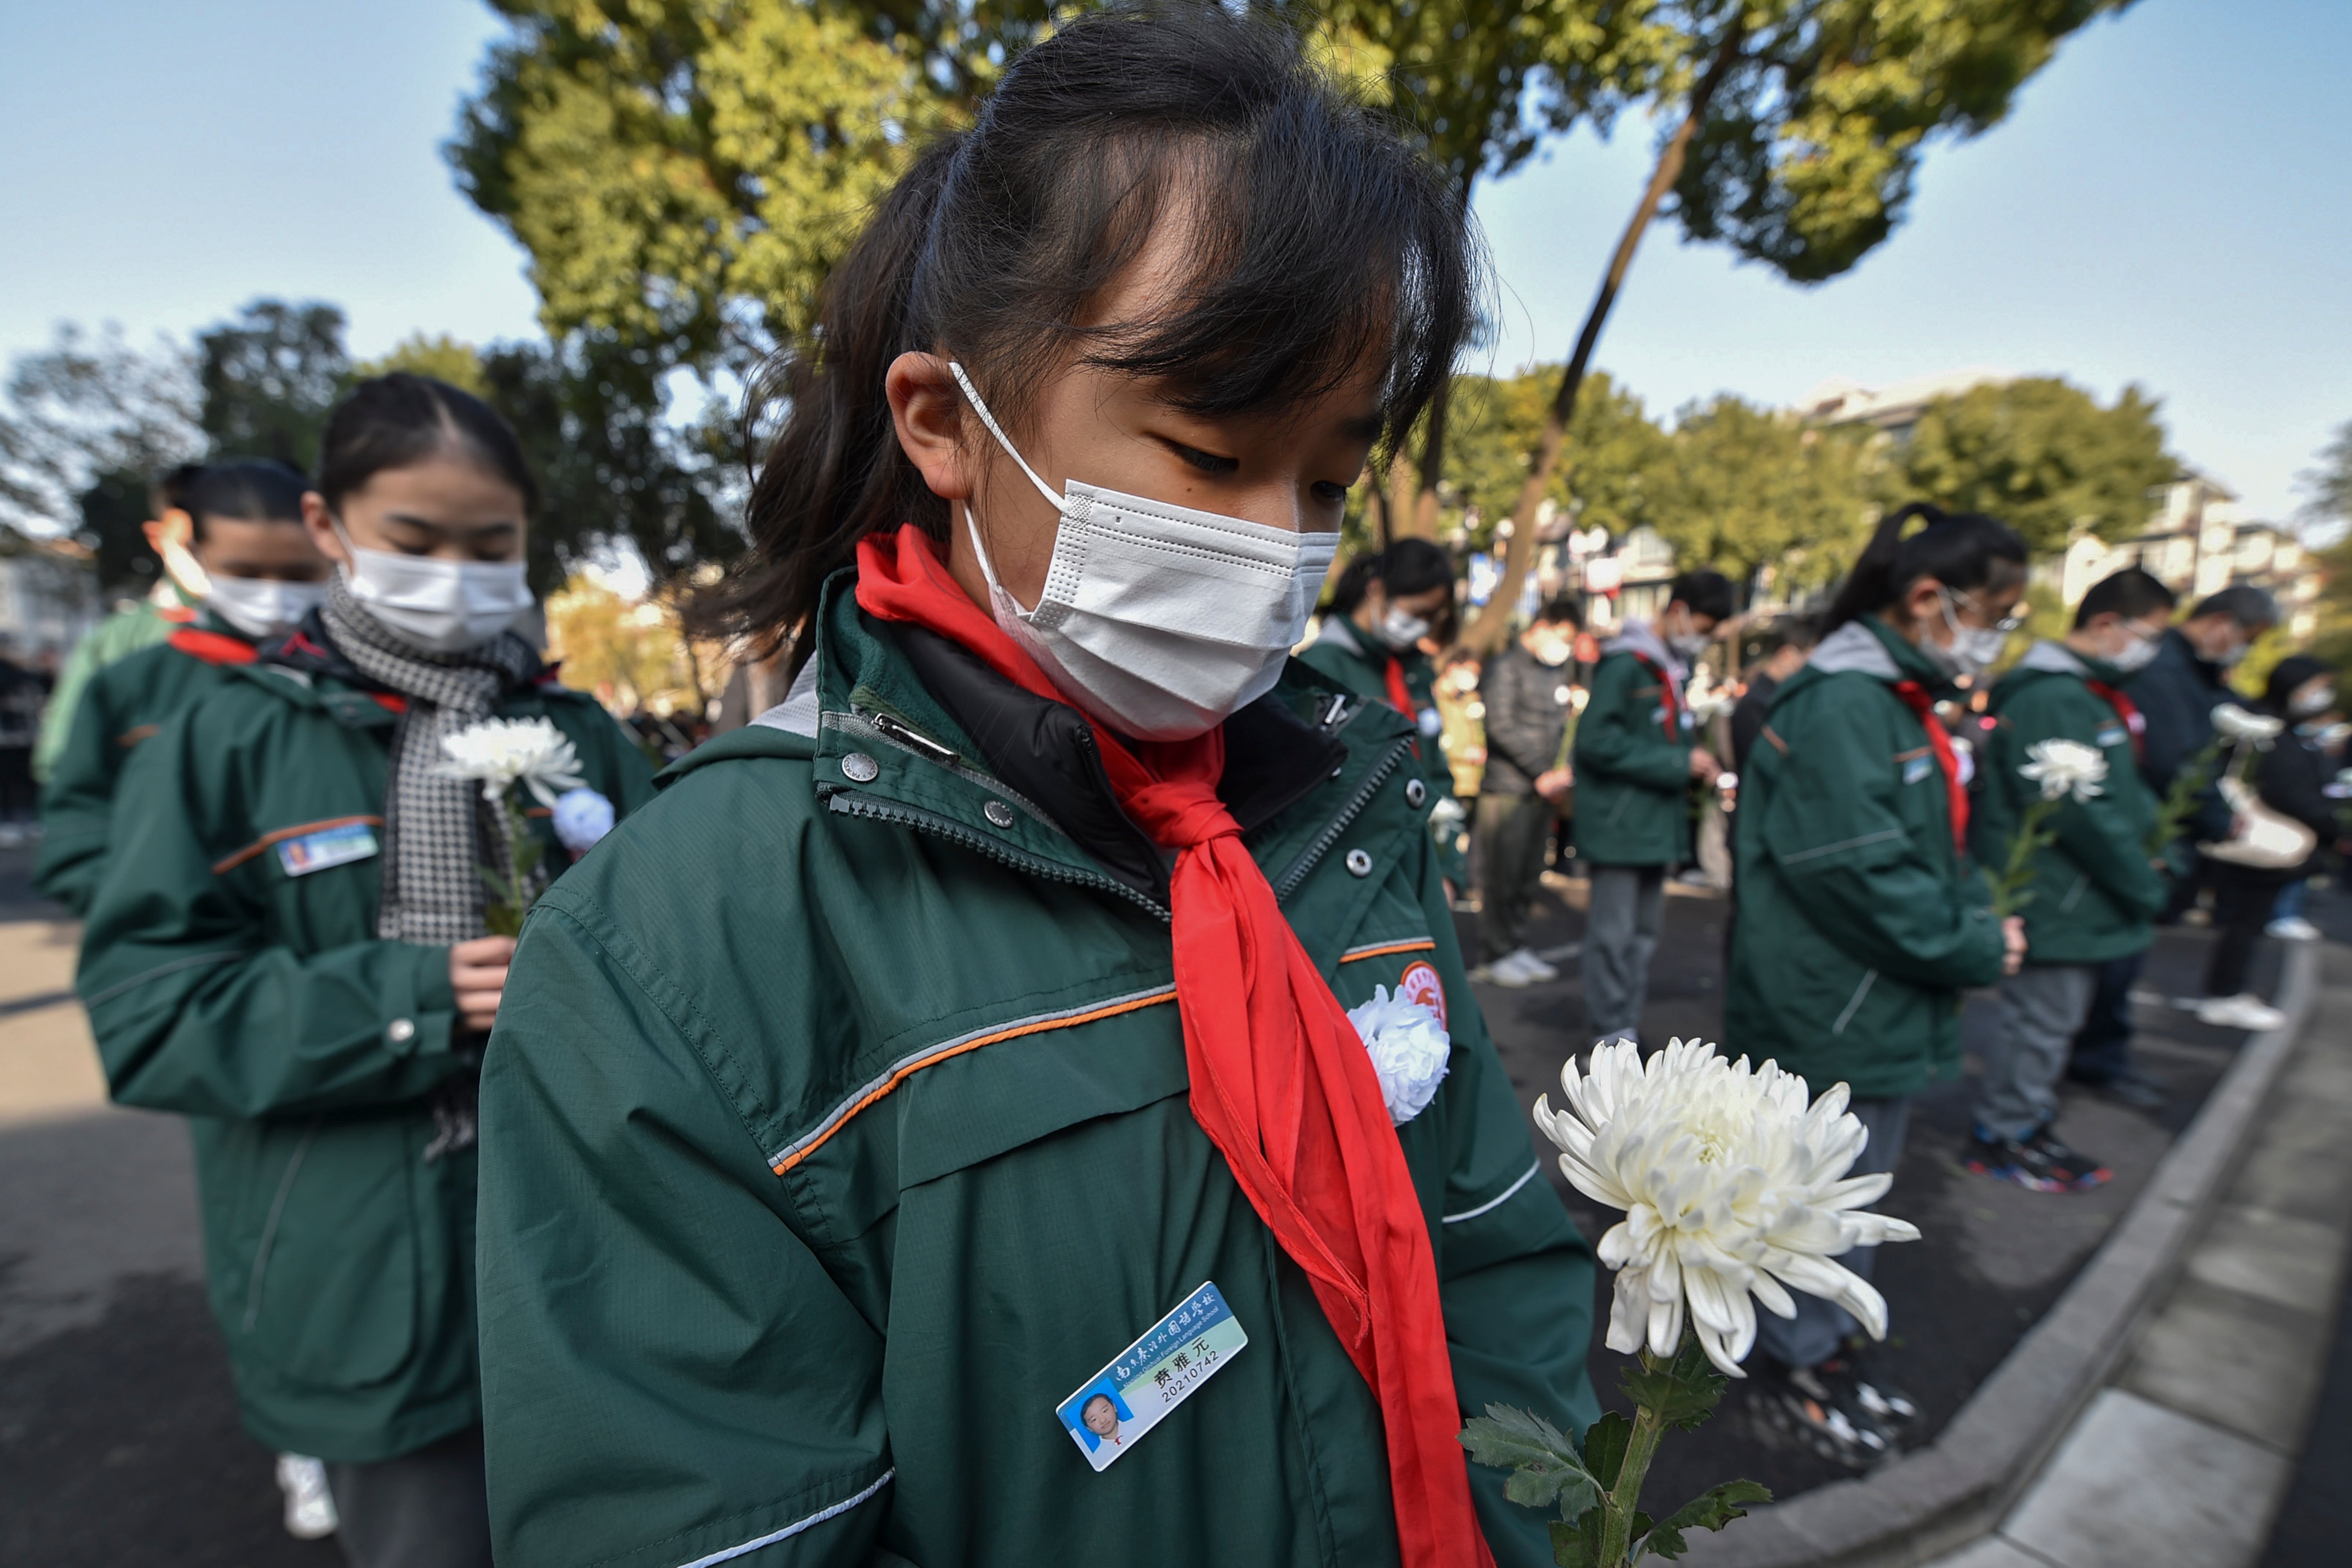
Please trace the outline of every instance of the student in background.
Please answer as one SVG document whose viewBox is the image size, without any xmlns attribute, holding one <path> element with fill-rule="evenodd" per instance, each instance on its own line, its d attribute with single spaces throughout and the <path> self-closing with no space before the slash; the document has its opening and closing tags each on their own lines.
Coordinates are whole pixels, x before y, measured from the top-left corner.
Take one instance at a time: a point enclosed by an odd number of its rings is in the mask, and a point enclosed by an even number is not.
<svg viewBox="0 0 2352 1568">
<path fill-rule="evenodd" d="M 2241 701 L 2228 683 L 2228 672 L 2277 620 L 2276 603 L 2262 589 L 2242 585 L 2221 590 L 2200 602 L 2166 634 L 2147 667 L 2133 676 L 2125 689 L 2144 720 L 2142 775 L 2159 803 L 2167 797 L 2179 771 L 2206 750 L 2214 737 L 2210 711 L 2221 703 Z M 2131 996 L 2145 959 L 2145 951 L 2103 963 L 2087 1019 L 2074 1039 L 2068 1069 L 2069 1078 L 2134 1109 L 2157 1109 L 2168 1102 L 2163 1085 L 2133 1062 Z M 2225 841 L 2233 835 L 2232 814 L 2210 779 L 2168 853 L 2173 886 L 2168 921 L 2193 898 L 2200 879 L 2196 843 Z M 2254 997 L 2242 1003 L 2233 996 L 2209 999 L 2215 1021 L 2227 1027 L 2275 1027 L 2273 1011 Z"/>
<path fill-rule="evenodd" d="M 297 470 L 270 459 L 237 459 L 179 472 L 175 483 L 188 521 L 186 542 L 166 536 L 163 544 L 172 583 L 186 579 L 202 592 L 194 620 L 169 629 L 165 640 L 110 663 L 87 676 L 63 747 L 53 756 L 41 798 L 45 834 L 32 871 L 35 888 L 79 914 L 86 912 L 102 870 L 115 784 L 135 748 L 223 679 L 226 668 L 253 661 L 257 643 L 281 639 L 326 598 L 328 564 L 302 526 L 301 499 L 309 482 Z"/>
<path fill-rule="evenodd" d="M 2168 625 L 2176 595 L 2147 572 L 2131 567 L 2094 584 L 2078 606 L 2074 629 L 2061 641 L 2038 642 L 1990 691 L 1991 726 L 1981 729 L 1976 842 L 1982 865 L 2004 868 L 2022 815 L 2042 791 L 2021 773 L 2037 743 L 2060 739 L 2095 748 L 2105 755 L 2107 773 L 2095 795 L 2063 800 L 2047 821 L 2052 841 L 2034 857 L 2031 898 L 2022 910 L 2028 957 L 2021 969 L 2001 981 L 1999 1029 L 1987 1051 L 1968 1168 L 2042 1192 L 2081 1191 L 2109 1180 L 2109 1168 L 2056 1139 L 2057 1082 L 2093 995 L 2101 964 L 2145 952 L 2168 894 L 2167 879 L 2147 847 L 2159 805 L 2137 765 L 2144 721 L 2121 685 L 2153 658 Z"/>
<path fill-rule="evenodd" d="M 1563 596 L 1547 603 L 1516 641 L 1486 663 L 1480 680 L 1486 757 L 1476 812 L 1482 888 L 1480 927 L 1489 981 L 1510 988 L 1551 981 L 1559 972 L 1527 947 L 1524 929 L 1545 861 L 1548 840 L 1574 780 L 1563 754 L 1571 707 L 1570 665 L 1576 636 L 1583 630 L 1581 612 L 1572 599 Z"/>
<path fill-rule="evenodd" d="M 1701 568 L 1675 577 L 1655 623 L 1633 619 L 1604 647 L 1576 733 L 1573 759 L 1578 783 L 1578 858 L 1591 868 L 1588 921 L 1582 963 L 1587 1041 L 1636 1037 L 1652 960 L 1663 921 L 1665 876 L 1670 868 L 1691 859 L 1690 784 L 1711 784 L 1722 768 L 1702 744 L 1682 698 L 1691 665 L 1735 607 L 1731 584 L 1718 573 Z"/>
<path fill-rule="evenodd" d="M 511 430 L 479 399 L 434 380 L 402 373 L 361 383 L 329 416 L 318 483 L 301 500 L 311 543 L 338 567 L 325 604 L 256 660 L 222 666 L 220 680 L 136 750 L 120 782 L 103 872 L 90 907 L 78 980 L 116 1101 L 189 1117 L 203 1196 L 208 1282 L 248 1432 L 275 1449 L 325 1460 L 345 1554 L 358 1568 L 486 1568 L 488 1562 L 475 1325 L 476 1087 L 483 1041 L 499 1009 L 513 939 L 486 934 L 484 865 L 514 874 L 479 782 L 447 775 L 445 740 L 488 718 L 548 720 L 572 743 L 583 784 L 625 812 L 650 795 L 649 768 L 618 725 L 585 695 L 560 687 L 509 624 L 529 609 L 524 539 L 536 489 Z M 586 848 L 539 816 L 542 879 Z"/>
<path fill-rule="evenodd" d="M 1434 696 L 1435 666 L 1421 645 L 1433 637 L 1451 632 L 1456 584 L 1452 559 L 1441 547 L 1425 539 L 1409 537 L 1351 561 L 1332 590 L 1317 640 L 1298 656 L 1307 666 L 1344 690 L 1386 703 L 1415 724 L 1418 731 L 1414 758 L 1431 795 L 1430 825 L 1448 889 L 1463 887 L 1467 867 L 1461 826 L 1465 814 L 1456 799 L 1451 769 L 1443 751 L 1443 721 Z"/>
<path fill-rule="evenodd" d="M 1818 638 L 1812 617 L 1789 615 L 1774 621 L 1766 634 L 1757 659 L 1746 676 L 1746 689 L 1733 709 L 1729 722 L 1734 772 L 1743 773 L 1777 689 L 1804 666 Z"/>
<path fill-rule="evenodd" d="M 1903 1150 L 1911 1095 L 1960 1071 L 1959 993 L 2014 971 L 2025 950 L 2021 921 L 1995 920 L 1965 849 L 1968 796 L 1958 759 L 1933 704 L 1957 694 L 1957 677 L 1980 678 L 2000 656 L 2026 583 L 2026 549 L 2015 533 L 1995 520 L 1914 504 L 1885 518 L 1830 609 L 1813 657 L 1779 689 L 1741 784 L 1737 925 L 1725 1011 L 1725 1052 L 1801 1074 L 1816 1095 L 1843 1081 L 1870 1137 L 1853 1175 L 1892 1172 Z M 1854 1360 L 1853 1318 L 1834 1304 L 1800 1294 L 1792 1319 L 1759 1313 L 1757 1392 L 1769 1416 L 1820 1452 L 1859 1468 L 1885 1457 L 1911 1406 Z M 1874 1258 L 1860 1248 L 1839 1261 L 1867 1279 Z"/>
<path fill-rule="evenodd" d="M 45 783 L 56 759 L 67 744 L 83 686 L 101 668 L 164 640 L 175 628 L 194 623 L 205 590 L 202 572 L 195 569 L 188 546 L 194 525 L 186 509 L 186 488 L 204 466 L 188 462 L 166 473 L 150 489 L 149 504 L 152 516 L 142 528 L 163 569 L 150 592 L 111 613 L 78 643 L 57 676 L 32 757 L 34 780 Z"/>
<path fill-rule="evenodd" d="M 2273 905 L 2266 933 L 2288 941 L 2315 941 L 2322 934 L 2300 913 L 2309 882 L 2331 852 L 2343 853 L 2347 836 L 2342 798 L 2329 794 L 2341 764 L 2344 707 L 2336 668 L 2318 658 L 2297 655 L 2284 659 L 2270 673 L 2265 705 L 2287 723 L 2287 731 L 2262 756 L 2254 775 L 2263 803 L 2312 829 L 2318 841 L 2310 861 L 2291 870 Z"/>
</svg>

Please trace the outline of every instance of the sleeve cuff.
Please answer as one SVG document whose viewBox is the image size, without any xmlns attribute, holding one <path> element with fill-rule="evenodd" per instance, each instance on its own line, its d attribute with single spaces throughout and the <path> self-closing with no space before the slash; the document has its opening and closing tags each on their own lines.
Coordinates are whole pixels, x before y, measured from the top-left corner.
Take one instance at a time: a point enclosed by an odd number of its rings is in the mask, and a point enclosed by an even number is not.
<svg viewBox="0 0 2352 1568">
<path fill-rule="evenodd" d="M 394 943 L 400 959 L 392 966 L 383 999 L 382 1038 L 387 1050 L 396 1057 L 446 1055 L 450 1051 L 456 1012 L 447 947 Z"/>
</svg>

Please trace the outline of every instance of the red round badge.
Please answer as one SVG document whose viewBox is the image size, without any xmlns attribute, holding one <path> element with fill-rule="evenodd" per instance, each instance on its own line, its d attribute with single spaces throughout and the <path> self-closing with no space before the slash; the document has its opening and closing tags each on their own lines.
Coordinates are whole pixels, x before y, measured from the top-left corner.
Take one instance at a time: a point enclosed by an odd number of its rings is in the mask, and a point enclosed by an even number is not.
<svg viewBox="0 0 2352 1568">
<path fill-rule="evenodd" d="M 1404 970 L 1398 982 L 1397 992 L 1406 1000 L 1426 1006 L 1434 1014 L 1442 1027 L 1447 1023 L 1446 1003 L 1441 980 L 1435 969 L 1427 962 L 1416 961 Z"/>
</svg>

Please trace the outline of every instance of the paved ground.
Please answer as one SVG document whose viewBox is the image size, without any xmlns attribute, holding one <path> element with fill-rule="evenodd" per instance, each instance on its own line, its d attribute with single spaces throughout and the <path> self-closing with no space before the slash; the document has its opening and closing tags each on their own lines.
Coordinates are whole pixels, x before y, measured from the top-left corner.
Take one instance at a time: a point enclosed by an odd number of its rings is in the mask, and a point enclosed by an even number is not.
<svg viewBox="0 0 2352 1568">
<path fill-rule="evenodd" d="M 0 850 L 0 1562 L 69 1565 L 135 1562 L 315 1568 L 341 1561 L 331 1546 L 295 1542 L 279 1531 L 268 1455 L 242 1433 L 202 1289 L 185 1133 L 174 1120 L 107 1109 L 70 985 L 73 931 L 23 891 L 24 852 Z M 2241 1042 L 2158 1004 L 2141 1008 L 2149 1064 L 2175 1079 L 2183 1099 L 2163 1117 L 2138 1116 L 2091 1100 L 2069 1100 L 2061 1132 L 2116 1164 L 2118 1183 L 2098 1193 L 2049 1198 L 1965 1175 L 1955 1158 L 1967 1127 L 1967 1089 L 1954 1085 L 1927 1097 L 1888 1208 L 1921 1225 L 1927 1242 L 1889 1249 L 1878 1276 L 1893 1307 L 1890 1369 L 1920 1399 L 1929 1436 L 2073 1277 Z M 1646 1033 L 1717 1036 L 1723 902 L 1676 893 L 1655 971 Z M 1655 1474 L 1661 1498 L 1745 1473 L 1787 1495 L 1831 1478 L 1824 1465 L 1752 1429 L 1731 1401 L 1722 1420 L 1667 1445 Z M 1482 986 L 1481 998 L 1525 1101 L 1551 1084 L 1582 1023 L 1573 961 L 1559 984 L 1516 992 Z M 1581 938 L 1580 882 L 1547 888 L 1534 937 L 1538 948 L 1564 948 Z M 2161 942 L 2147 982 L 2160 990 L 2193 991 L 2206 937 L 2181 931 Z M 2346 1470 L 2343 1461 L 2289 1496 L 2281 1546 L 2298 1519 L 2321 1519 Z M 1596 1237 L 1615 1216 L 1571 1196 L 1580 1221 Z M 2315 917 L 2352 936 L 2352 910 L 2326 900 Z M 1611 1396 L 1618 1357 L 1596 1350 L 1595 1381 Z M 2334 1409 L 2352 1399 L 2352 1373 L 2337 1369 Z M 2279 1568 L 2340 1559 L 2280 1556 Z M 1967 1020 L 1972 1034 L 1987 1022 L 1979 1003 Z"/>
<path fill-rule="evenodd" d="M 2208 1028 L 2164 999 L 2197 992 L 2210 936 L 2200 930 L 2165 931 L 2146 971 L 2147 1001 L 2137 1009 L 2143 1062 L 2176 1089 L 2176 1103 L 2160 1114 L 2137 1113 L 2070 1089 L 2061 1111 L 2059 1135 L 2113 1165 L 2117 1179 L 2091 1194 L 2042 1194 L 1968 1173 L 1958 1162 L 1969 1131 L 1972 1082 L 1942 1085 L 1920 1098 L 1895 1187 L 1880 1207 L 1916 1223 L 1926 1239 L 1885 1249 L 1875 1279 L 1889 1300 L 1892 1329 L 1880 1363 L 1889 1380 L 1913 1395 L 1922 1411 L 1915 1443 L 1931 1439 L 2066 1285 L 2141 1189 L 2153 1167 L 2245 1039 L 2242 1034 Z M 1736 1387 L 1714 1423 L 1666 1443 L 1653 1471 L 1657 1500 L 1671 1503 L 1735 1475 L 1759 1480 L 1785 1498 L 1847 1473 L 1761 1426 Z M 1719 1038 L 1723 900 L 1710 893 L 1677 889 L 1668 901 L 1666 931 L 1655 964 L 1643 1037 L 1661 1042 L 1674 1035 Z M 1573 956 L 1559 958 L 1559 982 L 1515 991 L 1481 985 L 1480 1000 L 1523 1103 L 1557 1088 L 1559 1068 L 1582 1036 L 1581 994 Z M 1542 953 L 1574 948 L 1583 935 L 1581 880 L 1549 877 L 1530 942 Z M 1596 1237 L 1619 1217 L 1571 1191 L 1548 1161 L 1545 1169 L 1589 1236 Z M 1621 1357 L 1595 1344 L 1592 1374 L 1605 1402 L 1616 1402 Z M 1992 1024 L 1989 996 L 1976 996 L 1963 1016 L 1964 1037 L 1979 1041 Z M 2352 935 L 2352 906 L 2316 899 L 2314 917 Z M 2264 952 L 2253 975 L 2266 994 L 2277 973 L 2277 952 Z"/>
</svg>

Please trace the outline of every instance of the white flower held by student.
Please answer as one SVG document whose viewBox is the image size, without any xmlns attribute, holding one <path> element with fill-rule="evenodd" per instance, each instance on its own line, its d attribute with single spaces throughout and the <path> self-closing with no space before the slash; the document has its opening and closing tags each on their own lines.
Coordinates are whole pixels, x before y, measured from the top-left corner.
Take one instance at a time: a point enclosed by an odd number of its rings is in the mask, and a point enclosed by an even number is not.
<svg viewBox="0 0 2352 1568">
<path fill-rule="evenodd" d="M 2019 767 L 2020 775 L 2039 784 L 2042 799 L 2054 801 L 2070 795 L 2077 801 L 2087 801 L 2101 795 L 2108 769 L 2104 752 L 2090 744 L 2061 738 L 2049 738 L 2028 747 L 2029 762 Z"/>
<path fill-rule="evenodd" d="M 2210 720 L 2217 735 L 2233 742 L 2265 742 L 2276 738 L 2284 731 L 2284 722 L 2280 719 L 2255 713 L 2234 703 L 2226 702 L 2216 705 L 2210 711 Z"/>
<path fill-rule="evenodd" d="M 514 784 L 522 783 L 543 805 L 553 809 L 559 794 L 583 785 L 574 744 L 546 718 L 485 720 L 444 739 L 442 747 L 449 759 L 436 769 L 444 776 L 481 781 L 485 800 L 498 801 Z"/>
<path fill-rule="evenodd" d="M 1725 1061 L 1707 1042 L 1677 1040 L 1643 1064 L 1634 1045 L 1622 1040 L 1595 1049 L 1588 1075 L 1570 1060 L 1561 1072 L 1567 1107 L 1555 1113 L 1540 1096 L 1534 1114 L 1538 1126 L 1561 1150 L 1560 1169 L 1580 1193 L 1627 1214 L 1601 1241 L 1597 1256 L 1618 1273 L 1606 1343 L 1613 1350 L 1672 1356 L 1680 1342 L 1686 1313 L 1710 1362 L 1733 1377 L 1755 1342 L 1757 1300 L 1784 1319 L 1796 1313 L 1790 1288 L 1837 1302 L 1879 1339 L 1887 1329 L 1885 1301 L 1866 1281 L 1831 1259 L 1856 1247 L 1919 1237 L 1908 1222 L 1862 1211 L 1889 1189 L 1891 1175 L 1845 1176 L 1868 1139 L 1840 1083 L 1809 1102 L 1806 1081 L 1768 1061 L 1760 1069 Z"/>
</svg>

